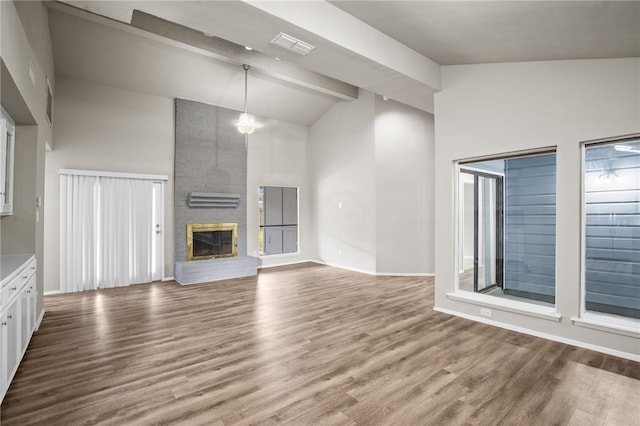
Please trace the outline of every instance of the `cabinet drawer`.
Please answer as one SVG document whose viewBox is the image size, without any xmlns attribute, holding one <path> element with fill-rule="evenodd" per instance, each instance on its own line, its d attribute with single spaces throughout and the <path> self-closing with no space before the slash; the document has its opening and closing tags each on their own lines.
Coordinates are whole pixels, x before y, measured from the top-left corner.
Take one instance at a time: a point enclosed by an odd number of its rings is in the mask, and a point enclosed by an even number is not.
<svg viewBox="0 0 640 426">
<path fill-rule="evenodd" d="M 16 296 L 22 287 L 28 282 L 28 278 L 23 278 L 24 275 L 19 275 L 12 280 L 6 285 L 2 289 L 0 296 L 1 305 L 4 308 L 10 304 L 10 303 Z"/>
<path fill-rule="evenodd" d="M 30 261 L 24 267 L 19 269 L 13 276 L 9 282 L 3 286 L 0 292 L 0 307 L 5 308 L 27 283 L 35 273 L 36 267 L 35 258 Z"/>
</svg>

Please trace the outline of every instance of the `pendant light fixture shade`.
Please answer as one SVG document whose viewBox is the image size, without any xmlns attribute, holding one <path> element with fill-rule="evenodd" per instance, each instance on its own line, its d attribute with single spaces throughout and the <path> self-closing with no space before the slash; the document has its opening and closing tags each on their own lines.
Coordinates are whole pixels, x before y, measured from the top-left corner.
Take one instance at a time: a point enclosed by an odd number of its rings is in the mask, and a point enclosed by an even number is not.
<svg viewBox="0 0 640 426">
<path fill-rule="evenodd" d="M 247 103 L 247 89 L 248 71 L 250 68 L 250 66 L 244 63 L 243 68 L 245 73 L 244 88 L 244 112 L 240 114 L 239 118 L 236 123 L 236 126 L 239 132 L 246 135 L 253 133 L 256 127 L 255 119 L 252 115 L 248 114 Z"/>
<path fill-rule="evenodd" d="M 239 132 L 245 134 L 250 134 L 254 132 L 256 124 L 255 120 L 252 116 L 247 113 L 241 113 L 237 122 L 236 126 Z"/>
</svg>

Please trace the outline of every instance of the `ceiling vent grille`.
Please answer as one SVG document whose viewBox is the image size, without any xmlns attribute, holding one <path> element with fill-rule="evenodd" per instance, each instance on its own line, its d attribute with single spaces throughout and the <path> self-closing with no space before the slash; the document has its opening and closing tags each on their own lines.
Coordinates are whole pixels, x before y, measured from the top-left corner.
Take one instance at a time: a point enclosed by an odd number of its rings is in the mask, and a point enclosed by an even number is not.
<svg viewBox="0 0 640 426">
<path fill-rule="evenodd" d="M 272 39 L 271 43 L 284 48 L 292 52 L 303 56 L 309 54 L 311 50 L 315 49 L 315 46 L 308 43 L 302 41 L 291 36 L 281 32 Z"/>
</svg>

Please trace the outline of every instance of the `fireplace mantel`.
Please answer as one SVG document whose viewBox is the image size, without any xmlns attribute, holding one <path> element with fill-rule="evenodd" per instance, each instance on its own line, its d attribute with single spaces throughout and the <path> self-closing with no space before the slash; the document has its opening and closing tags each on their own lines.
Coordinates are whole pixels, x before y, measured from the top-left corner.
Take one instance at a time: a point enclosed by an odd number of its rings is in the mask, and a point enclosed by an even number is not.
<svg viewBox="0 0 640 426">
<path fill-rule="evenodd" d="M 188 206 L 191 207 L 225 208 L 238 208 L 240 201 L 240 194 L 215 193 L 201 192 L 190 192 L 188 198 Z"/>
</svg>

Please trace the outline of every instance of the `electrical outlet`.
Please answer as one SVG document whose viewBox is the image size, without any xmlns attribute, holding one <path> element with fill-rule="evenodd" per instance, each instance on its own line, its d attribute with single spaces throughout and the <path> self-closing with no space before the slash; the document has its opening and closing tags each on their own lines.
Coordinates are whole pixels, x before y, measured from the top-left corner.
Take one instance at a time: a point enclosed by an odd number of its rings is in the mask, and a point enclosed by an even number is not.
<svg viewBox="0 0 640 426">
<path fill-rule="evenodd" d="M 338 251 L 338 255 L 341 256 L 342 256 L 343 253 L 341 247 Z"/>
<path fill-rule="evenodd" d="M 491 309 L 485 308 L 481 308 L 480 311 L 480 313 L 482 316 L 491 317 L 492 314 Z"/>
</svg>

